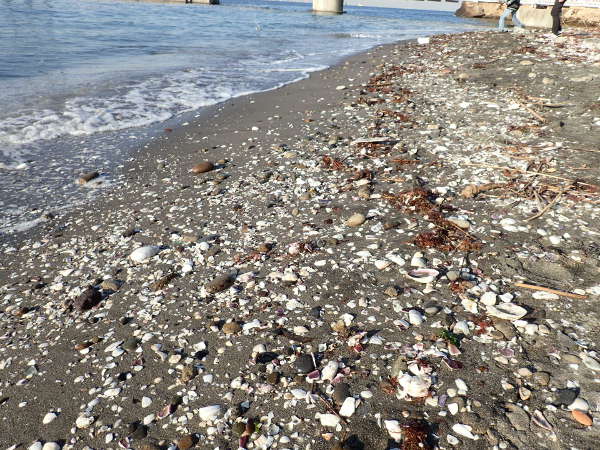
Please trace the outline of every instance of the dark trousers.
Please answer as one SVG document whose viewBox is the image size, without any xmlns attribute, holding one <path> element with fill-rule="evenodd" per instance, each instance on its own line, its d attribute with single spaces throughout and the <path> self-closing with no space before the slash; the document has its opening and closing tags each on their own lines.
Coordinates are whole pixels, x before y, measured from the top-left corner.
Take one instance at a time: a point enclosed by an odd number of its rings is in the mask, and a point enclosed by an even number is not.
<svg viewBox="0 0 600 450">
<path fill-rule="evenodd" d="M 560 33 L 562 29 L 561 22 L 561 15 L 563 6 L 565 2 L 560 2 L 556 0 L 554 4 L 551 11 L 551 15 L 553 20 L 552 33 L 556 35 Z"/>
</svg>

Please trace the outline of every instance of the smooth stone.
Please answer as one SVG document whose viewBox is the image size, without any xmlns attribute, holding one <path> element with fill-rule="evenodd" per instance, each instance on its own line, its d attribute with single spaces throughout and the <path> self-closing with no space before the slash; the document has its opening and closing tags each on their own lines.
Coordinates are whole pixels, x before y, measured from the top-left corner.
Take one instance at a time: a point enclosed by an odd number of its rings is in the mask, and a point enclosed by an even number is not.
<svg viewBox="0 0 600 450">
<path fill-rule="evenodd" d="M 308 354 L 302 354 L 296 359 L 295 363 L 298 373 L 305 374 L 310 372 L 314 370 L 315 368 L 312 356 Z"/>
<path fill-rule="evenodd" d="M 554 404 L 562 406 L 566 406 L 572 404 L 578 396 L 578 391 L 571 389 L 558 389 L 555 393 L 555 399 Z"/>
<path fill-rule="evenodd" d="M 74 302 L 74 306 L 78 311 L 83 312 L 91 309 L 100 303 L 102 299 L 102 295 L 99 290 L 91 286 L 89 286 L 85 291 L 80 294 Z"/>
<path fill-rule="evenodd" d="M 205 161 L 198 164 L 192 167 L 191 171 L 196 174 L 200 174 L 208 172 L 214 169 L 215 167 L 213 163 L 209 161 Z"/>
<path fill-rule="evenodd" d="M 366 221 L 366 217 L 363 214 L 359 213 L 355 213 L 346 220 L 345 224 L 348 226 L 353 227 L 357 227 L 361 225 Z"/>
<path fill-rule="evenodd" d="M 592 418 L 586 413 L 578 410 L 573 410 L 572 412 L 572 416 L 576 421 L 585 426 L 592 426 L 593 422 Z"/>
<path fill-rule="evenodd" d="M 457 271 L 448 271 L 446 274 L 447 279 L 453 282 L 459 279 L 460 275 L 461 274 Z"/>
<path fill-rule="evenodd" d="M 211 294 L 217 293 L 225 290 L 229 288 L 233 285 L 234 281 L 233 277 L 227 274 L 228 275 L 222 275 L 217 277 L 211 281 L 206 285 L 206 291 Z"/>
<path fill-rule="evenodd" d="M 242 327 L 236 322 L 229 322 L 225 324 L 224 323 L 222 330 L 225 334 L 230 335 L 238 333 L 242 330 Z"/>
<path fill-rule="evenodd" d="M 195 446 L 197 439 L 192 435 L 186 435 L 179 439 L 178 439 L 176 443 L 179 450 L 187 450 Z"/>
</svg>

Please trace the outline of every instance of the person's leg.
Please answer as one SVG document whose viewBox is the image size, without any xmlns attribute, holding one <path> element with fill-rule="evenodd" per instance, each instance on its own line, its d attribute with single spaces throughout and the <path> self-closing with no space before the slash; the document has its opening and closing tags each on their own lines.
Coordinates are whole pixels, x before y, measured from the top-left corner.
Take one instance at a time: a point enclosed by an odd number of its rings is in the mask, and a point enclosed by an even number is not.
<svg viewBox="0 0 600 450">
<path fill-rule="evenodd" d="M 524 28 L 524 26 L 522 22 L 521 23 L 517 16 L 518 10 L 513 10 L 512 16 L 512 20 L 513 24 L 517 27 Z"/>
<path fill-rule="evenodd" d="M 509 14 L 511 14 L 511 10 L 507 8 L 506 8 L 500 17 L 498 27 L 500 30 L 505 31 L 507 30 L 505 26 L 505 21 Z"/>
<path fill-rule="evenodd" d="M 558 35 L 562 29 L 561 24 L 561 13 L 562 7 L 564 3 L 555 1 L 551 11 L 551 15 L 553 20 L 552 31 L 553 34 Z"/>
</svg>

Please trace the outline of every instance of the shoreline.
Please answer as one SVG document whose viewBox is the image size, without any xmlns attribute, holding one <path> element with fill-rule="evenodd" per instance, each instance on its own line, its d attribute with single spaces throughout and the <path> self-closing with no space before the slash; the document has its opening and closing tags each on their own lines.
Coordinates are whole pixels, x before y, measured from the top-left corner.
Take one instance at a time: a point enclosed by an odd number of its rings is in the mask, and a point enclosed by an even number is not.
<svg viewBox="0 0 600 450">
<path fill-rule="evenodd" d="M 37 237 L 24 237 L 13 253 L 3 244 L 0 272 L 0 328 L 4 344 L 0 354 L 0 428 L 15 430 L 0 439 L 2 446 L 60 441 L 59 448 L 103 447 L 166 448 L 176 441 L 179 448 L 227 448 L 237 445 L 240 431 L 250 419 L 263 424 L 250 437 L 255 446 L 302 449 L 398 448 L 397 439 L 436 439 L 439 448 L 505 445 L 521 449 L 543 432 L 549 448 L 590 446 L 597 439 L 600 392 L 594 382 L 599 362 L 597 256 L 599 210 L 595 182 L 599 174 L 597 101 L 600 91 L 592 69 L 600 66 L 594 50 L 583 52 L 600 34 L 569 33 L 554 44 L 541 35 L 481 32 L 433 36 L 427 46 L 408 42 L 382 45 L 279 89 L 233 99 L 205 110 L 199 120 L 168 132 L 147 147 L 123 171 L 128 175 L 120 189 L 47 225 Z M 545 286 L 583 298 L 541 296 L 513 286 L 517 280 Z M 136 265 L 129 256 L 140 245 L 160 246 L 158 255 Z M 409 271 L 422 266 L 438 273 L 428 285 Z M 502 185 L 470 197 L 461 194 L 465 187 L 490 184 Z M 216 163 L 216 169 L 200 175 L 189 173 L 194 165 L 205 161 Z M 567 407 L 578 398 L 589 406 L 575 420 Z M 343 404 L 352 411 L 345 423 L 336 416 Z M 97 294 L 82 297 L 89 284 Z"/>
</svg>

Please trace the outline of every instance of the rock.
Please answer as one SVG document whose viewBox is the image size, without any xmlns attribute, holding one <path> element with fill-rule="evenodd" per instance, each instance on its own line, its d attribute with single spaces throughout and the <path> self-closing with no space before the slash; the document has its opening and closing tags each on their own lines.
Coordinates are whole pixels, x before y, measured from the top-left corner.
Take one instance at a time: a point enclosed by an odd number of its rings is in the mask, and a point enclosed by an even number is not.
<svg viewBox="0 0 600 450">
<path fill-rule="evenodd" d="M 118 291 L 122 283 L 118 280 L 110 279 L 108 279 L 103 281 L 100 285 L 101 289 L 105 290 L 106 291 L 114 292 Z"/>
<path fill-rule="evenodd" d="M 383 292 L 389 297 L 399 297 L 397 296 L 401 293 L 400 292 L 395 286 L 390 286 Z"/>
<path fill-rule="evenodd" d="M 278 384 L 280 379 L 280 374 L 277 372 L 273 372 L 269 374 L 268 374 L 266 378 L 267 383 L 274 385 Z"/>
<path fill-rule="evenodd" d="M 359 213 L 355 213 L 346 220 L 345 224 L 350 227 L 357 227 L 361 225 L 366 221 L 366 217 L 363 214 Z"/>
<path fill-rule="evenodd" d="M 100 175 L 98 171 L 93 171 L 82 174 L 77 180 L 77 183 L 82 185 L 87 183 L 90 181 L 95 179 L 99 177 Z"/>
<path fill-rule="evenodd" d="M 227 289 L 234 285 L 234 278 L 230 275 L 226 274 L 215 278 L 206 285 L 206 291 L 210 294 L 218 293 Z"/>
<path fill-rule="evenodd" d="M 184 436 L 176 441 L 176 444 L 179 450 L 187 450 L 195 446 L 197 441 L 196 437 L 193 435 L 189 434 Z"/>
<path fill-rule="evenodd" d="M 419 311 L 412 309 L 408 312 L 409 321 L 412 325 L 416 326 L 420 326 L 423 322 L 424 320 L 423 316 Z"/>
<path fill-rule="evenodd" d="M 313 371 L 315 368 L 312 356 L 309 354 L 303 354 L 298 356 L 295 362 L 296 368 L 299 374 L 305 374 Z"/>
<path fill-rule="evenodd" d="M 343 382 L 335 385 L 334 391 L 333 392 L 332 397 L 334 401 L 337 405 L 342 405 L 346 399 L 351 396 L 350 387 L 348 383 L 343 383 Z"/>
<path fill-rule="evenodd" d="M 138 338 L 133 337 L 129 337 L 131 338 L 126 339 L 121 346 L 122 346 L 122 348 L 130 352 L 131 352 L 135 351 L 138 347 L 140 342 Z"/>
<path fill-rule="evenodd" d="M 592 426 L 593 422 L 592 418 L 586 413 L 582 411 L 577 410 L 573 410 L 572 413 L 572 417 L 578 422 L 583 425 L 587 427 Z"/>
<path fill-rule="evenodd" d="M 520 407 L 512 403 L 508 403 L 504 406 L 507 410 L 506 416 L 513 427 L 514 428 L 519 431 L 525 431 L 529 429 L 529 415 Z"/>
<path fill-rule="evenodd" d="M 559 406 L 566 406 L 572 404 L 578 396 L 578 391 L 574 389 L 558 389 L 555 394 L 555 398 L 554 403 Z"/>
<path fill-rule="evenodd" d="M 102 296 L 99 290 L 92 286 L 90 286 L 81 294 L 80 294 L 74 302 L 74 306 L 78 311 L 83 312 L 91 309 L 100 303 Z"/>
<path fill-rule="evenodd" d="M 448 280 L 453 282 L 459 279 L 460 275 L 461 274 L 457 271 L 449 271 L 446 274 L 446 278 L 447 276 Z"/>
<path fill-rule="evenodd" d="M 58 416 L 55 412 L 48 412 L 44 417 L 42 422 L 45 426 L 46 425 L 50 423 L 55 420 Z"/>
<path fill-rule="evenodd" d="M 198 373 L 196 367 L 191 365 L 186 365 L 188 366 L 184 366 L 182 370 L 179 378 L 181 382 L 185 384 L 192 380 L 197 374 Z"/>
<path fill-rule="evenodd" d="M 80 415 L 76 420 L 75 424 L 77 428 L 84 429 L 90 426 L 94 421 L 94 417 L 90 416 Z"/>
<path fill-rule="evenodd" d="M 200 174 L 208 172 L 213 170 L 215 167 L 213 163 L 209 161 L 207 161 L 199 163 L 192 167 L 191 172 L 195 174 Z"/>
<path fill-rule="evenodd" d="M 242 327 L 236 322 L 228 322 L 223 325 L 222 330 L 224 334 L 230 335 L 239 333 L 242 329 Z"/>
</svg>

